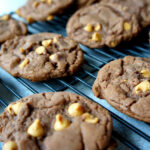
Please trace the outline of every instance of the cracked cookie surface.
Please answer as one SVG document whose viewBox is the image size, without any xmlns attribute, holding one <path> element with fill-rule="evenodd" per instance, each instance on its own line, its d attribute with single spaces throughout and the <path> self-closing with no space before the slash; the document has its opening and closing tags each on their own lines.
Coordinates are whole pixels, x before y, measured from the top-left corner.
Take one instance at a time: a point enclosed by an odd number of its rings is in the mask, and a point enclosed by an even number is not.
<svg viewBox="0 0 150 150">
<path fill-rule="evenodd" d="M 107 3 L 98 3 L 85 8 L 83 8 L 77 11 L 69 20 L 67 26 L 67 32 L 69 37 L 82 44 L 91 48 L 98 48 L 102 47 L 106 45 L 110 47 L 114 47 L 118 45 L 121 41 L 129 40 L 133 37 L 139 32 L 140 28 L 137 20 L 135 15 L 133 14 L 129 14 L 129 13 L 122 10 L 122 6 L 118 4 Z"/>
<path fill-rule="evenodd" d="M 81 96 L 72 93 L 64 92 L 58 92 L 56 93 L 43 93 L 29 96 L 9 105 L 4 112 L 0 117 L 0 141 L 4 142 L 7 147 L 7 141 L 13 141 L 13 145 L 17 146 L 19 150 L 29 150 L 32 146 L 32 150 L 64 150 L 68 149 L 75 150 L 86 150 L 84 149 L 93 150 L 115 149 L 116 145 L 114 142 L 110 141 L 111 137 L 112 125 L 112 121 L 109 112 L 97 104 Z M 74 113 L 74 116 L 70 115 Z"/>
<path fill-rule="evenodd" d="M 19 21 L 17 21 L 13 19 L 8 15 L 4 15 L 6 16 L 2 16 L 0 19 L 0 43 L 5 42 L 5 41 L 15 37 L 15 36 L 24 35 L 27 33 L 27 29 L 25 24 L 23 22 Z"/>
<path fill-rule="evenodd" d="M 13 38 L 15 39 L 9 40 L 3 44 L 0 53 L 0 66 L 10 73 L 11 74 L 16 77 L 22 77 L 28 79 L 32 81 L 40 81 L 47 80 L 51 78 L 55 78 L 68 76 L 74 74 L 82 64 L 83 62 L 83 53 L 78 44 L 67 37 L 64 37 L 58 34 L 48 33 L 42 33 L 38 34 L 19 37 L 17 37 Z"/>
<path fill-rule="evenodd" d="M 52 15 L 56 15 L 61 13 L 65 11 L 65 9 L 67 9 L 73 2 L 73 0 L 28 0 L 25 5 L 18 9 L 17 12 L 18 15 L 24 18 L 30 23 L 34 22 L 35 21 L 44 21 L 49 20 L 48 17 Z"/>
<path fill-rule="evenodd" d="M 108 2 L 115 3 L 122 5 L 122 11 L 126 11 L 132 14 L 135 14 L 137 18 L 139 23 L 142 27 L 146 27 L 146 26 L 150 25 L 150 1 L 148 0 L 141 0 L 143 1 L 139 0 L 104 0 L 101 2 L 110 3 Z"/>
<path fill-rule="evenodd" d="M 121 59 L 115 60 L 105 65 L 99 72 L 93 86 L 93 91 L 94 95 L 105 100 L 114 107 L 125 114 L 129 115 L 131 117 L 150 123 L 150 70 L 150 59 L 130 56 L 126 56 L 125 58 Z"/>
</svg>

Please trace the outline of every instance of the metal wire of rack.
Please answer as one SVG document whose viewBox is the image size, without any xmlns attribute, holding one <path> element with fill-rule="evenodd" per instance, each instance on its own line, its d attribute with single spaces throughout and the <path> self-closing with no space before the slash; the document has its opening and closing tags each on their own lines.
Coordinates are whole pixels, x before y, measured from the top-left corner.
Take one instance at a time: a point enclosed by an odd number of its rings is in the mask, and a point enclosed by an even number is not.
<svg viewBox="0 0 150 150">
<path fill-rule="evenodd" d="M 117 111 L 104 101 L 94 97 L 91 90 L 93 82 L 96 78 L 96 74 L 103 65 L 115 59 L 123 57 L 127 55 L 132 55 L 142 57 L 150 57 L 150 46 L 148 43 L 148 32 L 150 28 L 145 28 L 139 35 L 139 36 L 130 42 L 121 44 L 122 45 L 114 49 L 105 47 L 100 49 L 91 49 L 81 45 L 81 47 L 84 53 L 85 61 L 81 69 L 74 75 L 70 77 L 60 79 L 56 79 L 50 80 L 46 82 L 32 83 L 26 79 L 20 78 L 15 78 L 10 75 L 2 69 L 0 67 L 0 113 L 5 109 L 10 102 L 15 101 L 23 97 L 31 94 L 35 94 L 41 92 L 45 92 L 52 91 L 50 92 L 65 91 L 71 91 L 84 96 L 91 99 L 105 108 L 110 112 L 113 119 L 114 127 L 112 135 L 118 142 L 118 149 L 123 150 L 133 149 L 134 150 L 146 150 L 150 149 L 150 125 L 146 123 L 136 120 L 125 115 Z M 64 15 L 60 17 L 55 17 L 54 21 L 46 22 L 38 22 L 31 24 L 32 25 L 27 24 L 28 28 L 28 34 L 33 34 L 41 32 L 50 32 L 59 33 L 66 36 L 65 27 L 68 19 L 70 15 Z M 19 20 L 22 20 L 15 13 L 11 13 L 12 18 Z"/>
</svg>

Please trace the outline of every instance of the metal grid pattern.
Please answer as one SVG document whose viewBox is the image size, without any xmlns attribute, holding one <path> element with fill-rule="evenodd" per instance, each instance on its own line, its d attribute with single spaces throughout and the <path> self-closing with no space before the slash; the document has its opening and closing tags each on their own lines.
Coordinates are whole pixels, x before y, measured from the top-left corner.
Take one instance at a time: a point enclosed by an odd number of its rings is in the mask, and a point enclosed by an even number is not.
<svg viewBox="0 0 150 150">
<path fill-rule="evenodd" d="M 114 127 L 112 135 L 118 142 L 118 149 L 123 150 L 134 149 L 132 150 L 146 149 L 150 149 L 150 125 L 146 123 L 136 120 L 125 115 L 119 112 L 110 106 L 107 102 L 94 97 L 91 90 L 93 82 L 96 78 L 96 74 L 103 65 L 115 59 L 125 57 L 123 56 L 130 55 L 144 57 L 150 57 L 150 46 L 148 43 L 148 32 L 150 28 L 145 28 L 139 35 L 139 36 L 130 42 L 122 44 L 118 48 L 114 49 L 105 47 L 100 49 L 91 49 L 80 45 L 84 52 L 85 61 L 81 69 L 76 74 L 71 77 L 60 79 L 56 79 L 50 80 L 46 82 L 32 83 L 26 79 L 20 78 L 15 78 L 10 75 L 2 69 L 0 67 L 0 112 L 2 112 L 7 105 L 11 102 L 21 98 L 25 96 L 41 92 L 46 92 L 50 91 L 54 92 L 59 91 L 71 91 L 75 93 L 79 94 L 91 99 L 105 108 L 110 112 L 113 118 Z M 28 34 L 32 34 L 42 32 L 50 32 L 59 33 L 66 36 L 65 27 L 68 19 L 70 15 L 64 15 L 60 17 L 55 17 L 54 21 L 48 22 L 37 22 L 30 25 L 27 24 L 28 28 Z M 11 13 L 12 17 L 18 20 L 23 20 L 15 14 Z"/>
</svg>

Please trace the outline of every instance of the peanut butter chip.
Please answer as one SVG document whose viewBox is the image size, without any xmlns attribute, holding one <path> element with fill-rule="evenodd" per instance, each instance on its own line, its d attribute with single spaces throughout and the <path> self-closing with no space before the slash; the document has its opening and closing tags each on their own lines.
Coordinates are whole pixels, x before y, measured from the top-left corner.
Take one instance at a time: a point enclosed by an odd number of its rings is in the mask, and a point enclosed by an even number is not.
<svg viewBox="0 0 150 150">
<path fill-rule="evenodd" d="M 135 87 L 135 91 L 137 95 L 139 92 L 146 92 L 150 90 L 150 82 L 146 80 L 142 82 Z"/>
<path fill-rule="evenodd" d="M 33 3 L 33 8 L 37 8 L 38 4 L 39 6 L 39 1 L 38 3 L 37 1 Z"/>
<path fill-rule="evenodd" d="M 101 24 L 97 24 L 95 27 L 95 31 L 100 31 L 101 29 Z"/>
<path fill-rule="evenodd" d="M 53 39 L 53 43 L 57 44 L 56 43 L 58 42 L 58 40 L 55 36 Z"/>
<path fill-rule="evenodd" d="M 110 43 L 111 47 L 116 47 L 117 44 L 114 42 L 112 42 Z"/>
<path fill-rule="evenodd" d="M 52 0 L 47 0 L 47 2 L 50 6 L 52 4 Z"/>
<path fill-rule="evenodd" d="M 91 40 L 96 42 L 100 42 L 102 39 L 101 33 L 100 35 L 98 32 L 96 32 L 92 35 L 92 39 Z"/>
<path fill-rule="evenodd" d="M 63 130 L 69 126 L 70 124 L 70 122 L 64 117 L 60 114 L 58 114 L 57 113 L 56 118 L 54 125 L 54 129 L 55 131 L 59 131 Z"/>
<path fill-rule="evenodd" d="M 44 130 L 39 119 L 36 119 L 29 127 L 27 131 L 28 134 L 34 137 L 40 137 L 44 135 Z"/>
<path fill-rule="evenodd" d="M 20 10 L 18 8 L 16 11 L 16 14 L 20 16 Z"/>
<path fill-rule="evenodd" d="M 7 109 L 10 114 L 15 113 L 17 115 L 18 115 L 23 106 L 23 103 L 22 102 L 18 102 L 15 104 L 9 104 L 9 107 L 8 105 Z"/>
<path fill-rule="evenodd" d="M 52 15 L 48 15 L 50 16 L 47 16 L 46 20 L 49 21 L 53 20 L 54 16 Z"/>
<path fill-rule="evenodd" d="M 87 24 L 84 28 L 85 31 L 89 32 L 93 32 L 93 28 L 92 24 Z"/>
<path fill-rule="evenodd" d="M 24 104 L 21 102 L 17 102 L 16 104 L 12 105 L 12 109 L 16 115 L 18 115 L 22 108 Z"/>
<path fill-rule="evenodd" d="M 23 55 L 25 52 L 26 51 L 22 48 L 20 48 L 20 51 Z"/>
<path fill-rule="evenodd" d="M 9 142 L 5 143 L 2 149 L 3 150 L 17 150 L 17 144 L 13 141 L 7 141 Z"/>
<path fill-rule="evenodd" d="M 6 21 L 10 19 L 11 18 L 10 15 L 5 15 L 1 17 L 0 20 Z"/>
<path fill-rule="evenodd" d="M 83 116 L 85 122 L 95 124 L 100 120 L 98 118 L 93 116 L 94 115 L 90 115 L 89 113 L 84 113 Z"/>
<path fill-rule="evenodd" d="M 124 30 L 126 31 L 131 30 L 131 24 L 129 22 L 125 22 L 124 25 Z"/>
<path fill-rule="evenodd" d="M 27 17 L 27 22 L 30 23 L 34 22 L 34 19 L 31 17 Z"/>
<path fill-rule="evenodd" d="M 141 72 L 143 77 L 150 77 L 150 70 L 142 70 Z"/>
<path fill-rule="evenodd" d="M 52 44 L 52 40 L 50 39 L 51 40 L 46 40 L 42 41 L 42 45 L 45 47 L 47 47 L 51 45 Z"/>
<path fill-rule="evenodd" d="M 74 117 L 81 116 L 83 113 L 83 108 L 81 104 L 77 103 L 74 103 L 70 105 L 68 109 L 68 112 L 70 116 Z"/>
<path fill-rule="evenodd" d="M 22 69 L 29 63 L 29 59 L 27 58 L 18 66 Z"/>
<path fill-rule="evenodd" d="M 46 50 L 44 46 L 41 46 L 37 47 L 35 51 L 36 53 L 41 55 L 46 53 Z"/>
<path fill-rule="evenodd" d="M 126 8 L 128 7 L 124 6 L 123 5 L 122 10 L 126 11 L 128 9 Z"/>
</svg>

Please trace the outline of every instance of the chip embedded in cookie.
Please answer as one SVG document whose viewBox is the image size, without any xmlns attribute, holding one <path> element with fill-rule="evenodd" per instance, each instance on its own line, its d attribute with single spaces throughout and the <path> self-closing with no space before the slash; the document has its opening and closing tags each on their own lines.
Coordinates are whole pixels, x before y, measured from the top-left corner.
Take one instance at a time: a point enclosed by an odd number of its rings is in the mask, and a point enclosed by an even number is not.
<svg viewBox="0 0 150 150">
<path fill-rule="evenodd" d="M 122 41 L 130 40 L 133 37 L 138 33 L 140 29 L 139 24 L 135 15 L 122 10 L 122 6 L 118 4 L 107 3 L 98 3 L 85 8 L 83 8 L 79 10 L 72 16 L 68 22 L 67 27 L 67 32 L 69 37 L 82 44 L 91 48 L 100 48 L 106 45 L 110 47 L 114 47 L 116 46 Z"/>
<path fill-rule="evenodd" d="M 83 61 L 83 53 L 78 44 L 69 38 L 67 37 L 63 37 L 62 35 L 50 33 L 42 33 L 38 34 L 19 37 L 15 37 L 14 39 L 9 40 L 3 44 L 1 49 L 0 56 L 0 66 L 15 77 L 22 77 L 28 79 L 32 81 L 40 81 L 47 80 L 51 78 L 55 78 L 68 76 L 74 74 L 79 68 L 82 65 Z"/>
<path fill-rule="evenodd" d="M 33 23 L 35 21 L 46 21 L 46 20 L 48 21 L 53 19 L 55 14 L 56 15 L 59 14 L 63 12 L 73 3 L 73 0 L 28 0 L 25 5 L 17 10 L 16 13 L 20 16 L 24 18 L 29 22 L 27 23 Z"/>
<path fill-rule="evenodd" d="M 150 1 L 148 0 L 103 0 L 102 2 L 106 3 L 110 3 L 109 2 L 118 4 L 122 5 L 122 10 L 130 13 L 136 15 L 137 18 L 139 23 L 142 27 L 146 27 L 146 26 L 150 25 Z"/>
<path fill-rule="evenodd" d="M 129 56 L 124 57 L 126 58 L 115 60 L 107 64 L 100 70 L 94 83 L 93 88 L 94 95 L 100 98 L 104 99 L 111 105 L 117 109 L 125 114 L 129 115 L 129 116 L 137 119 L 143 121 L 150 123 L 150 70 L 150 59 L 148 58 L 144 58 Z"/>
<path fill-rule="evenodd" d="M 7 150 L 8 147 L 14 148 L 15 150 L 19 149 L 24 150 L 30 150 L 32 144 L 32 150 L 82 150 L 86 149 L 97 150 L 105 150 L 108 148 L 115 149 L 116 145 L 111 139 L 112 125 L 112 120 L 109 112 L 97 104 L 81 96 L 72 93 L 64 92 L 58 92 L 56 93 L 43 93 L 29 96 L 9 105 L 5 110 L 0 117 L 0 141 L 5 143 L 3 147 Z M 18 104 L 19 103 L 23 104 L 19 109 L 19 111 L 16 115 L 15 111 L 16 109 L 15 107 L 10 111 L 10 107 Z"/>
<path fill-rule="evenodd" d="M 12 19 L 10 15 L 5 15 L 1 17 L 0 18 L 0 43 L 5 42 L 5 41 L 15 37 L 15 36 L 24 35 L 27 33 L 27 29 L 26 26 L 23 22 L 14 20 L 15 19 Z"/>
</svg>

